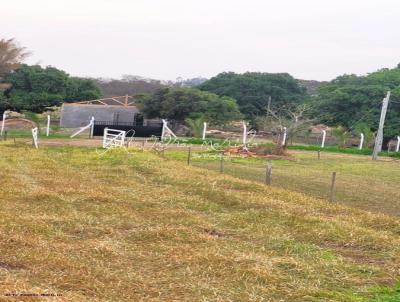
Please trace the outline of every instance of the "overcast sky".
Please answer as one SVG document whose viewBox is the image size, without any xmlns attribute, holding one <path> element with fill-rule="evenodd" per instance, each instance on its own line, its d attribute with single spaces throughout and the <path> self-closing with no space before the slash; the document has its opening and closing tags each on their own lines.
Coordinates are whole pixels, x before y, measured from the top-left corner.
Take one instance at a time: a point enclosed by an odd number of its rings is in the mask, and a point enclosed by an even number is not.
<svg viewBox="0 0 400 302">
<path fill-rule="evenodd" d="M 168 80 L 180 76 L 186 78 L 201 76 L 210 77 L 224 71 L 244 72 L 249 71 L 274 72 L 287 72 L 298 78 L 306 79 L 329 80 L 343 73 L 363 74 L 384 67 L 392 67 L 400 63 L 400 1 L 395 0 L 226 0 L 28 0 L 8 0 L 0 3 L 0 38 L 15 38 L 33 53 L 26 62 L 54 66 L 62 69 L 73 75 L 100 77 L 119 77 L 124 74 L 129 74 Z"/>
</svg>

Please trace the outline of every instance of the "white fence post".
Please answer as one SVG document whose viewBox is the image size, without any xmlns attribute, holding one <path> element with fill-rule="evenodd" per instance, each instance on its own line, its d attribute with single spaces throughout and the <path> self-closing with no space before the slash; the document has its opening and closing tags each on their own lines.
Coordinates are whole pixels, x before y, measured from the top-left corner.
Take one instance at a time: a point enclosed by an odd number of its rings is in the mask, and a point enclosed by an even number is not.
<svg viewBox="0 0 400 302">
<path fill-rule="evenodd" d="M 286 142 L 287 134 L 287 129 L 285 126 L 283 129 L 284 131 L 282 141 L 282 146 L 285 146 Z"/>
<path fill-rule="evenodd" d="M 90 133 L 90 137 L 93 137 L 94 125 L 94 117 L 92 117 L 89 124 L 86 126 L 82 127 L 76 132 L 69 137 L 72 138 L 76 136 L 86 130 L 89 129 Z"/>
<path fill-rule="evenodd" d="M 247 140 L 247 126 L 245 122 L 245 121 L 242 122 L 243 126 L 243 135 L 242 142 L 245 148 L 246 148 Z"/>
<path fill-rule="evenodd" d="M 91 124 L 90 131 L 90 138 L 93 138 L 94 134 L 94 130 L 95 118 L 92 116 L 90 124 Z"/>
<path fill-rule="evenodd" d="M 7 111 L 4 111 L 3 116 L 3 118 L 1 128 L 0 136 L 3 136 L 4 129 L 5 125 L 5 121 L 7 116 Z"/>
<path fill-rule="evenodd" d="M 38 128 L 33 128 L 32 131 L 33 145 L 36 147 L 34 148 L 38 148 Z"/>
<path fill-rule="evenodd" d="M 49 136 L 50 128 L 50 115 L 47 115 L 47 121 L 46 136 L 48 137 Z"/>
<path fill-rule="evenodd" d="M 161 140 L 165 139 L 164 138 L 167 124 L 167 121 L 164 119 L 162 119 L 163 126 L 162 129 Z"/>
<path fill-rule="evenodd" d="M 397 136 L 397 139 L 396 152 L 399 152 L 400 148 L 400 136 Z"/>
<path fill-rule="evenodd" d="M 360 139 L 359 150 L 362 150 L 364 141 L 364 135 L 362 132 L 360 135 Z"/>
<path fill-rule="evenodd" d="M 321 148 L 324 148 L 325 146 L 326 134 L 326 130 L 322 130 L 322 137 Z"/>
<path fill-rule="evenodd" d="M 106 148 L 106 144 L 108 132 L 108 127 L 106 127 L 104 128 L 103 139 L 103 148 Z"/>
<path fill-rule="evenodd" d="M 205 121 L 203 124 L 203 127 L 202 140 L 205 140 L 206 136 L 207 127 L 207 123 Z"/>
</svg>

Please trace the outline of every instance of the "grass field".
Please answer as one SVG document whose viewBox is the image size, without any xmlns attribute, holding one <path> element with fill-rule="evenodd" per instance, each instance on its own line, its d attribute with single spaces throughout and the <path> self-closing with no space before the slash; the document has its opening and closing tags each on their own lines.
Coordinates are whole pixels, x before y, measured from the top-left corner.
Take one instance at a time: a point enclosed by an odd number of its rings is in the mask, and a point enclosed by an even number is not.
<svg viewBox="0 0 400 302">
<path fill-rule="evenodd" d="M 48 298 L 49 301 L 399 301 L 400 295 L 395 284 L 400 277 L 400 223 L 398 219 L 380 214 L 373 214 L 336 204 L 332 205 L 305 195 L 225 175 L 213 171 L 188 166 L 179 161 L 164 159 L 149 152 L 116 150 L 104 153 L 95 149 L 66 147 L 34 149 L 22 144 L 0 143 L 0 249 L 0 301 L 16 301 L 5 295 L 14 293 L 57 294 L 61 296 Z M 38 301 L 38 297 L 22 298 L 28 301 Z"/>
<path fill-rule="evenodd" d="M 400 161 L 395 159 L 383 158 L 377 162 L 372 161 L 369 156 L 352 155 L 321 152 L 321 157 L 319 161 L 316 152 L 296 151 L 288 151 L 294 154 L 293 160 L 272 160 L 272 185 L 307 194 L 317 198 L 327 200 L 329 195 L 332 173 L 337 171 L 337 177 L 335 189 L 335 201 L 369 211 L 387 213 L 385 214 L 400 216 L 400 191 L 398 185 L 400 181 Z M 266 160 L 262 158 L 240 158 L 236 156 L 224 156 L 224 173 L 241 178 L 261 182 L 265 181 L 265 172 Z M 220 171 L 220 162 L 219 155 L 207 152 L 195 151 L 192 155 L 191 164 L 200 167 Z M 187 162 L 187 151 L 182 148 L 182 152 L 170 151 L 164 152 L 167 157 Z"/>
</svg>

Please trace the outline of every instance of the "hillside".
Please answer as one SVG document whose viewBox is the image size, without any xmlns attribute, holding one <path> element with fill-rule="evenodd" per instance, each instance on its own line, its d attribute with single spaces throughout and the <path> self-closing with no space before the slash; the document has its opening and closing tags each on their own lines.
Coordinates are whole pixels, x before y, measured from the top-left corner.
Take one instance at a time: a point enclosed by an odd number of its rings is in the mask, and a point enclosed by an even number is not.
<svg viewBox="0 0 400 302">
<path fill-rule="evenodd" d="M 2 181 L 0 188 L 0 245 L 0 291 L 5 294 L 14 292 L 58 294 L 57 301 L 324 301 L 370 301 L 378 290 L 377 285 L 392 287 L 400 275 L 400 224 L 398 220 L 316 200 L 306 196 L 194 167 L 172 160 L 164 160 L 149 152 L 123 150 L 104 153 L 100 150 L 79 148 L 43 148 L 36 150 L 27 145 L 17 145 L 1 142 L 0 177 Z"/>
<path fill-rule="evenodd" d="M 188 79 L 179 78 L 175 81 L 165 81 L 136 76 L 129 75 L 125 75 L 120 79 L 105 79 L 101 78 L 93 79 L 105 97 L 117 96 L 126 95 L 126 94 L 131 95 L 143 93 L 151 93 L 161 88 L 168 87 L 193 87 L 199 85 L 208 79 L 200 77 Z"/>
</svg>

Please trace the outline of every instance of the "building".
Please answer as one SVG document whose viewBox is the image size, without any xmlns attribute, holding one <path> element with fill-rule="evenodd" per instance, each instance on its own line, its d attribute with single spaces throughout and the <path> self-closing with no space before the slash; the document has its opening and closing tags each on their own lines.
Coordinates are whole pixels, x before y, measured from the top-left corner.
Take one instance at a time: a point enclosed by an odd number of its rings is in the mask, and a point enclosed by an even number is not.
<svg viewBox="0 0 400 302">
<path fill-rule="evenodd" d="M 136 105 L 134 99 L 130 96 L 121 96 L 74 103 L 64 103 L 61 108 L 60 127 L 67 128 L 77 128 L 85 126 L 89 124 L 93 116 L 95 122 L 94 135 L 102 135 L 105 127 L 127 131 L 134 130 L 137 136 L 149 136 L 153 135 L 160 136 L 161 134 L 162 124 L 161 120 L 145 119 Z"/>
</svg>

